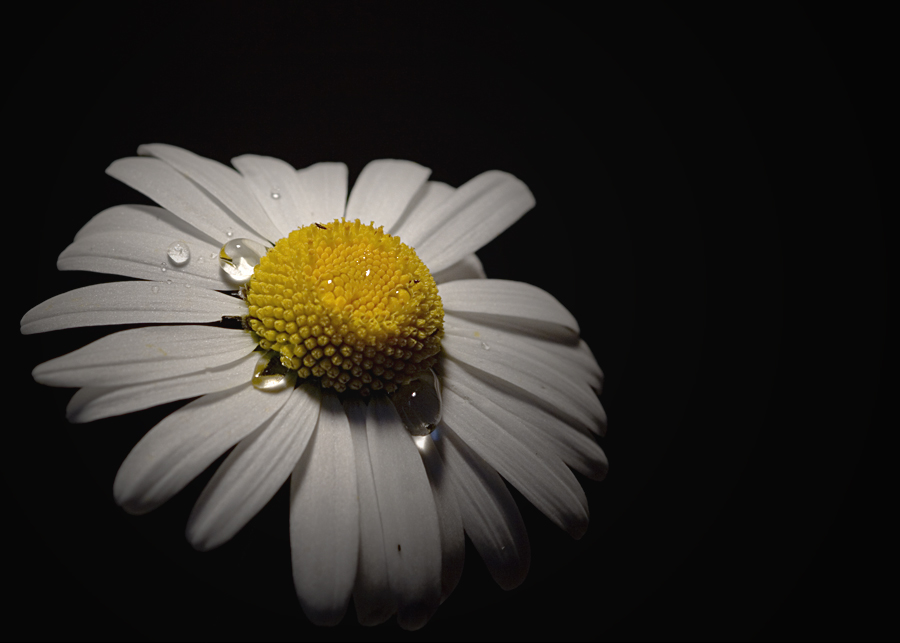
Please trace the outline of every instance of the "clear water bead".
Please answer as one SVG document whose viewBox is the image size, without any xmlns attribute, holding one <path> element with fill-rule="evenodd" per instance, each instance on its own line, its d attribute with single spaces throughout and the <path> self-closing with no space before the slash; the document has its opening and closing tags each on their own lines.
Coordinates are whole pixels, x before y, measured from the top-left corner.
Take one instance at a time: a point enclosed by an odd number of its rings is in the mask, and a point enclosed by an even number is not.
<svg viewBox="0 0 900 643">
<path fill-rule="evenodd" d="M 442 415 L 441 387 L 440 378 L 430 369 L 419 378 L 401 386 L 392 394 L 391 398 L 408 432 L 414 436 L 425 436 L 431 434 L 441 419 Z"/>
<path fill-rule="evenodd" d="M 261 244 L 249 239 L 240 238 L 228 241 L 221 249 L 219 257 L 219 262 L 222 269 L 235 285 L 246 285 L 250 280 L 256 266 L 260 261 L 261 257 L 266 254 L 267 248 Z"/>
<path fill-rule="evenodd" d="M 275 351 L 267 351 L 258 359 L 251 382 L 253 386 L 259 390 L 270 392 L 278 392 L 294 386 L 297 380 L 297 371 L 287 368 L 281 363 L 280 354 Z"/>
<path fill-rule="evenodd" d="M 272 191 L 270 197 L 275 200 L 280 199 L 281 196 L 279 192 L 277 191 Z"/>
<path fill-rule="evenodd" d="M 175 241 L 168 246 L 167 253 L 168 258 L 172 265 L 179 267 L 186 265 L 190 259 L 190 250 L 187 244 L 182 241 Z"/>
</svg>

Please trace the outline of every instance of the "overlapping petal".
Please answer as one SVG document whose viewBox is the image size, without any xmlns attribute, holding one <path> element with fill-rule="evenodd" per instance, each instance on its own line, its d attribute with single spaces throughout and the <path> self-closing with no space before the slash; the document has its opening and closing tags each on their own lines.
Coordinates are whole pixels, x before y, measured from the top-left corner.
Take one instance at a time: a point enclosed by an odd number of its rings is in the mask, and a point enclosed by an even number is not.
<svg viewBox="0 0 900 643">
<path fill-rule="evenodd" d="M 129 281 L 98 284 L 76 289 L 50 298 L 28 311 L 21 320 L 21 333 L 29 334 L 75 327 L 139 323 L 152 324 L 216 323 L 226 316 L 243 316 L 247 310 L 246 304 L 239 299 L 215 291 L 157 282 Z"/>
</svg>

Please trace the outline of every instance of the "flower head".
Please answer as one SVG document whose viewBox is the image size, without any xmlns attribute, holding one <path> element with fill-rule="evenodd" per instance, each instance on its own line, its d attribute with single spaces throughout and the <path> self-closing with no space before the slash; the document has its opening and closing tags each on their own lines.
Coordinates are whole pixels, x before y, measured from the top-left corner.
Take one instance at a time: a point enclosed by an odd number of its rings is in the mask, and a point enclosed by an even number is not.
<svg viewBox="0 0 900 643">
<path fill-rule="evenodd" d="M 169 145 L 146 145 L 137 150 L 143 156 L 116 161 L 106 171 L 162 206 L 117 205 L 93 217 L 59 257 L 58 268 L 110 273 L 137 279 L 91 286 L 55 296 L 25 313 L 20 329 L 27 334 L 80 326 L 135 323 L 147 326 L 118 332 L 34 368 L 35 380 L 49 385 L 79 387 L 67 409 L 70 421 L 84 422 L 196 397 L 153 427 L 124 460 L 114 482 L 114 497 L 125 510 L 139 515 L 161 505 L 223 454 L 231 450 L 201 494 L 188 521 L 187 538 L 201 551 L 225 544 L 289 481 L 291 553 L 297 595 L 306 614 L 317 624 L 335 624 L 343 617 L 352 595 L 360 623 L 379 624 L 395 614 L 402 628 L 421 628 L 453 590 L 462 574 L 465 531 L 501 587 L 514 588 L 526 577 L 530 556 L 527 533 L 504 480 L 576 539 L 588 528 L 587 500 L 571 469 L 597 480 L 605 475 L 608 462 L 594 438 L 605 430 L 605 414 L 597 397 L 603 376 L 572 315 L 548 293 L 526 283 L 487 279 L 475 253 L 535 205 L 524 183 L 504 172 L 488 171 L 455 188 L 428 180 L 430 170 L 410 161 L 384 160 L 368 163 L 347 195 L 347 166 L 322 162 L 298 172 L 284 161 L 249 154 L 232 160 L 236 170 Z"/>
</svg>

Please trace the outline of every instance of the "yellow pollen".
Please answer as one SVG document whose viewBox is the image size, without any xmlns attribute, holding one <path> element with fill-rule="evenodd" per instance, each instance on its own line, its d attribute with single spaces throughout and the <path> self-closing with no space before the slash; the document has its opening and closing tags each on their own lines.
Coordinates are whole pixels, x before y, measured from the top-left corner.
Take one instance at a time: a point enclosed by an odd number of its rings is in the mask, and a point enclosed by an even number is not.
<svg viewBox="0 0 900 643">
<path fill-rule="evenodd" d="M 392 393 L 398 386 L 418 377 L 436 362 L 443 333 L 443 308 L 433 277 L 412 248 L 372 225 L 338 219 L 326 224 L 314 224 L 291 232 L 261 258 L 248 285 L 249 327 L 258 335 L 260 348 L 280 352 L 282 366 L 297 371 L 300 378 L 318 377 L 323 388 L 359 390 L 364 395 L 380 388 Z"/>
</svg>

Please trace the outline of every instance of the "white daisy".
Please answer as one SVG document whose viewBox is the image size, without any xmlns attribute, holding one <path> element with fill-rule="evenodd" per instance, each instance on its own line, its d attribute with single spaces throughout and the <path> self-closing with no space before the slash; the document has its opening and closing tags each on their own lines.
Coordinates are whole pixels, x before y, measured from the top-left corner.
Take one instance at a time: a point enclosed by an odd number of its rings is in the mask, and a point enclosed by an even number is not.
<svg viewBox="0 0 900 643">
<path fill-rule="evenodd" d="M 236 534 L 290 477 L 291 554 L 296 590 L 304 612 L 316 624 L 335 624 L 343 617 L 352 595 L 359 622 L 376 625 L 396 614 L 400 627 L 421 628 L 456 586 L 463 569 L 465 531 L 495 579 L 505 590 L 518 586 L 528 571 L 530 556 L 526 530 L 504 479 L 559 526 L 578 539 L 588 527 L 588 501 L 570 468 L 592 479 L 603 479 L 608 461 L 594 438 L 605 431 L 606 418 L 598 397 L 603 376 L 572 315 L 549 293 L 525 283 L 487 279 L 475 253 L 534 206 L 533 195 L 521 181 L 503 171 L 487 171 L 457 188 L 428 180 L 431 170 L 406 160 L 379 160 L 367 164 L 347 197 L 347 167 L 340 163 L 320 163 L 298 171 L 279 159 L 248 154 L 232 160 L 235 169 L 166 144 L 140 146 L 139 157 L 116 160 L 106 171 L 162 206 L 125 205 L 108 208 L 89 221 L 59 257 L 58 268 L 109 273 L 138 279 L 90 286 L 53 297 L 29 311 L 20 322 L 23 334 L 103 324 L 159 324 L 119 332 L 34 368 L 35 380 L 53 386 L 79 387 L 67 408 L 70 421 L 84 422 L 196 397 L 152 428 L 124 460 L 113 485 L 116 501 L 129 513 L 142 514 L 163 504 L 224 453 L 232 449 L 199 498 L 187 524 L 187 538 L 200 551 L 220 546 Z"/>
</svg>

